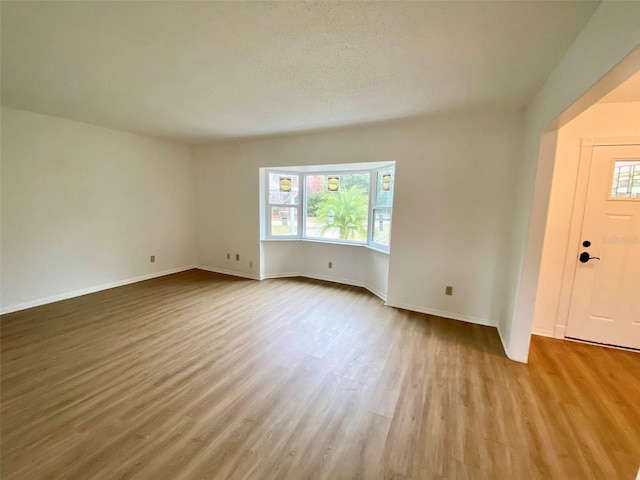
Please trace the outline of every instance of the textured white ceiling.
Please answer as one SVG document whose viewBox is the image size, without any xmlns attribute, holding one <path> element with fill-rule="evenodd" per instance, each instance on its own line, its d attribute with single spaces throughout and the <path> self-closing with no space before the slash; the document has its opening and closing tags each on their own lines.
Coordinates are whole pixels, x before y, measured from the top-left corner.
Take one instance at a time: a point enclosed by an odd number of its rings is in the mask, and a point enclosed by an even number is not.
<svg viewBox="0 0 640 480">
<path fill-rule="evenodd" d="M 519 108 L 527 104 L 599 4 L 595 2 L 303 2 L 2 2 L 1 6 L 2 104 L 9 106 L 133 132 L 193 143 L 213 139 L 299 131 L 380 121 L 454 109 Z"/>
</svg>

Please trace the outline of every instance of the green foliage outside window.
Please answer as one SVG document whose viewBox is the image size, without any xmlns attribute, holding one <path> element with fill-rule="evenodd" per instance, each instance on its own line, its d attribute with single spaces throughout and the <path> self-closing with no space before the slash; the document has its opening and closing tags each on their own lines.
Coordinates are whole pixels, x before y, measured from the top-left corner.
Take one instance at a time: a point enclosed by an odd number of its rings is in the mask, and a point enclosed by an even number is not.
<svg viewBox="0 0 640 480">
<path fill-rule="evenodd" d="M 315 212 L 317 218 L 323 225 L 321 230 L 323 234 L 331 230 L 337 229 L 339 234 L 339 238 L 345 240 L 366 240 L 369 204 L 369 199 L 368 194 L 358 186 L 343 187 L 337 193 L 322 193 L 322 202 L 318 202 Z"/>
</svg>

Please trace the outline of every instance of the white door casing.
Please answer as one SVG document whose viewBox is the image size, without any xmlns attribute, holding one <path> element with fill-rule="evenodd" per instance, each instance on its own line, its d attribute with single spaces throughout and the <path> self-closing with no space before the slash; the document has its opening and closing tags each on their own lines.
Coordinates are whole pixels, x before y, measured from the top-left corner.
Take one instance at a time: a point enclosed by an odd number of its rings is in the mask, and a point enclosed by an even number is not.
<svg viewBox="0 0 640 480">
<path fill-rule="evenodd" d="M 593 146 L 580 240 L 579 252 L 595 258 L 584 263 L 576 258 L 576 264 L 566 332 L 566 337 L 612 345 L 640 349 L 640 198 L 616 197 L 612 190 L 614 167 L 629 166 L 620 162 L 640 161 L 640 145 Z M 591 242 L 590 247 L 582 246 L 585 241 Z M 620 192 L 624 191 L 624 182 L 620 183 Z"/>
</svg>

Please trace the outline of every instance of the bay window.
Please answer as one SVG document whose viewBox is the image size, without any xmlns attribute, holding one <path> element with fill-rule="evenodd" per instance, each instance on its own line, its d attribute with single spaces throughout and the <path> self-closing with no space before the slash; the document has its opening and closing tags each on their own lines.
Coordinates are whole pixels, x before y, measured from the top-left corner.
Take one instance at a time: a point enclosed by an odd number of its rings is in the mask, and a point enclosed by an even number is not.
<svg viewBox="0 0 640 480">
<path fill-rule="evenodd" d="M 264 210 L 266 217 L 263 239 L 276 240 L 294 239 L 366 245 L 384 251 L 389 249 L 392 217 L 395 169 L 393 163 L 355 164 L 347 166 L 338 165 L 310 167 L 291 167 L 266 170 L 266 190 Z"/>
</svg>

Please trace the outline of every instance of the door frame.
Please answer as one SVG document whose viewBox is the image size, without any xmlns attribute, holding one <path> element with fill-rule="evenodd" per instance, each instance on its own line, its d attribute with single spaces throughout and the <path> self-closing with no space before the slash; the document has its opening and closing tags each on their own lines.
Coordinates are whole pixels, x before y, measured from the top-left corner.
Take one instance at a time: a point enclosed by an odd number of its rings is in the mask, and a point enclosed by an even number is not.
<svg viewBox="0 0 640 480">
<path fill-rule="evenodd" d="M 580 241 L 585 210 L 589 178 L 594 147 L 602 146 L 640 145 L 640 136 L 623 136 L 621 137 L 586 137 L 582 139 L 578 169 L 567 244 L 562 272 L 562 279 L 560 285 L 560 293 L 553 335 L 556 338 L 564 339 L 567 326 L 574 284 L 574 280 L 578 264 L 577 260 L 580 249 Z"/>
</svg>

